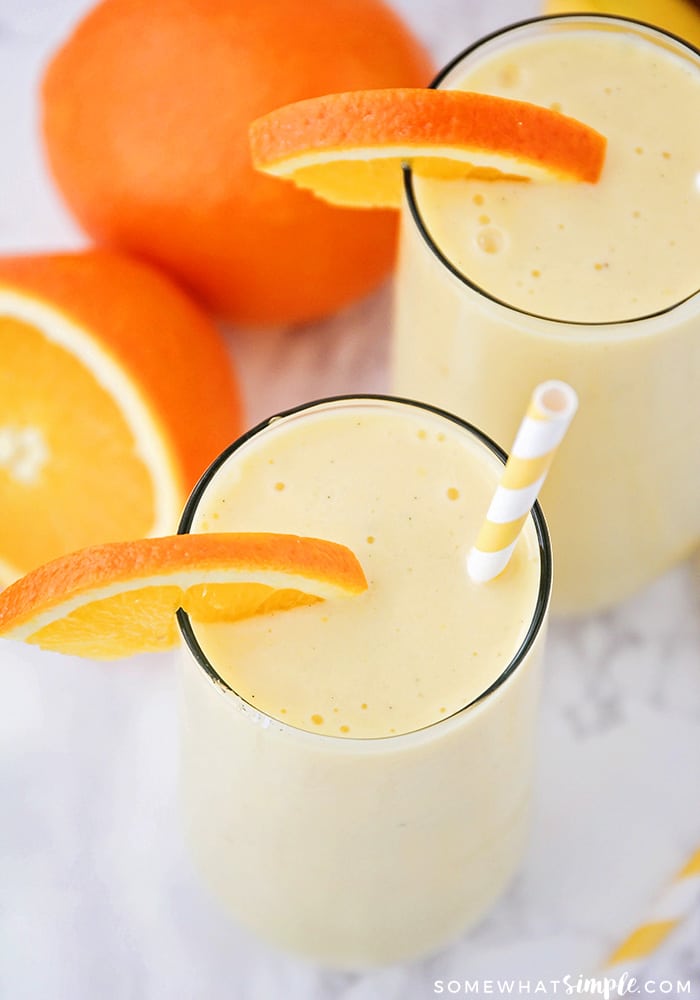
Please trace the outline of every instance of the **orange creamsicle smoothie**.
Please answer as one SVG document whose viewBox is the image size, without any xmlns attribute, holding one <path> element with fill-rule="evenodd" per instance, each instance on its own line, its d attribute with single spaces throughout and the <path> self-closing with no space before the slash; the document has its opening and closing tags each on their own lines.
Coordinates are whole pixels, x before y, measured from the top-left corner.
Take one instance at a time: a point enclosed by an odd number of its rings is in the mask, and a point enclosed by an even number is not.
<svg viewBox="0 0 700 1000">
<path fill-rule="evenodd" d="M 394 386 L 397 391 L 441 405 L 480 425 L 500 443 L 511 440 L 530 387 L 545 378 L 562 378 L 578 389 L 580 413 L 541 496 L 557 559 L 556 608 L 569 612 L 594 610 L 623 598 L 693 549 L 700 532 L 700 473 L 688 456 L 700 448 L 696 401 L 700 356 L 700 63 L 697 53 L 658 32 L 620 20 L 577 16 L 518 25 L 473 47 L 445 73 L 439 85 L 517 98 L 550 107 L 586 122 L 607 136 L 606 162 L 598 184 L 410 180 L 398 287 Z"/>
<path fill-rule="evenodd" d="M 506 571 L 491 584 L 473 584 L 466 571 L 466 557 L 503 469 L 494 448 L 465 424 L 424 407 L 382 398 L 325 401 L 273 420 L 242 441 L 207 475 L 190 502 L 183 526 L 192 531 L 279 531 L 323 537 L 348 545 L 358 556 L 369 582 L 365 594 L 226 625 L 191 623 L 183 669 L 183 742 L 184 788 L 189 838 L 201 869 L 241 920 L 275 942 L 328 963 L 348 967 L 397 960 L 437 948 L 480 915 L 510 878 L 522 848 L 530 790 L 538 652 L 548 592 L 546 537 L 539 513 L 530 517 Z"/>
<path fill-rule="evenodd" d="M 417 730 L 463 708 L 490 686 L 519 647 L 531 622 L 538 587 L 539 557 L 532 530 L 522 538 L 502 578 L 490 588 L 470 581 L 464 559 L 494 492 L 502 466 L 480 443 L 424 411 L 348 411 L 319 413 L 314 420 L 292 421 L 273 435 L 264 435 L 240 449 L 219 472 L 198 507 L 192 531 L 279 531 L 327 538 L 348 545 L 360 559 L 369 583 L 368 591 L 354 599 L 324 603 L 288 614 L 256 617 L 234 624 L 196 625 L 197 638 L 225 681 L 250 704 L 291 725 L 316 732 L 343 736 L 378 737 Z"/>
</svg>

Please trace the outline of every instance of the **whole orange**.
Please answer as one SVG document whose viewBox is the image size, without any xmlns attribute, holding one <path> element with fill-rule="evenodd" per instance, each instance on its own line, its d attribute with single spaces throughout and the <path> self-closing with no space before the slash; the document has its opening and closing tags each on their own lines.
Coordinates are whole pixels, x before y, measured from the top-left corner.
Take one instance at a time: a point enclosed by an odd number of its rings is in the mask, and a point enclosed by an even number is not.
<svg viewBox="0 0 700 1000">
<path fill-rule="evenodd" d="M 432 69 L 424 51 L 395 13 L 378 0 L 104 0 L 87 15 L 50 62 L 43 83 L 43 129 L 50 166 L 59 187 L 81 224 L 95 239 L 144 256 L 170 270 L 220 314 L 235 321 L 256 324 L 304 321 L 327 314 L 371 289 L 384 277 L 394 259 L 396 221 L 392 212 L 348 210 L 329 206 L 279 180 L 256 173 L 251 166 L 247 130 L 250 121 L 284 103 L 327 93 L 357 89 L 427 85 Z"/>
</svg>

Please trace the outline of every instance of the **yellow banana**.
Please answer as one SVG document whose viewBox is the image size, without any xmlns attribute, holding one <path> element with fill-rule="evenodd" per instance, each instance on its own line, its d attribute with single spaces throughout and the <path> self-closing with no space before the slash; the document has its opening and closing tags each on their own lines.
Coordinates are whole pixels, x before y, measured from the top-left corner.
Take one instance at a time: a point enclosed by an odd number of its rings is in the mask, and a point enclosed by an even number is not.
<svg viewBox="0 0 700 1000">
<path fill-rule="evenodd" d="M 583 12 L 616 14 L 633 18 L 653 24 L 683 38 L 696 46 L 700 47 L 700 6 L 692 0 L 545 0 L 544 12 L 548 14 L 575 13 Z"/>
</svg>

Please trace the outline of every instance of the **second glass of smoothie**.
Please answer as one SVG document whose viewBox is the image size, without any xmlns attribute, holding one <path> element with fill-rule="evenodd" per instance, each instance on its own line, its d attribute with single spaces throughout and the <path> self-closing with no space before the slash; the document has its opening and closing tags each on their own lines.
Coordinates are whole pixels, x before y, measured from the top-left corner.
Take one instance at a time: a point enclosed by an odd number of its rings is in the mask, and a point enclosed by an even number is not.
<svg viewBox="0 0 700 1000">
<path fill-rule="evenodd" d="M 317 402 L 266 421 L 220 456 L 196 488 L 182 520 L 181 531 L 271 531 L 326 538 L 350 546 L 363 565 L 369 588 L 361 595 L 224 625 L 195 623 L 179 613 L 186 644 L 182 662 L 182 778 L 186 832 L 196 861 L 206 880 L 239 919 L 269 941 L 328 965 L 353 968 L 413 958 L 447 944 L 484 913 L 504 889 L 520 861 L 528 828 L 540 662 L 551 581 L 548 536 L 537 504 L 529 516 L 508 565 L 496 580 L 475 584 L 467 573 L 467 557 L 502 473 L 504 453 L 472 426 L 427 406 L 383 397 L 356 397 Z"/>
<path fill-rule="evenodd" d="M 557 568 L 553 608 L 564 613 L 589 612 L 614 604 L 690 553 L 700 538 L 700 425 L 697 400 L 700 373 L 700 55 L 688 45 L 652 28 L 619 18 L 577 16 L 540 19 L 511 27 L 476 44 L 446 68 L 435 85 L 490 93 L 544 105 L 584 121 L 608 137 L 606 162 L 599 184 L 543 183 L 426 180 L 407 174 L 396 312 L 393 389 L 461 414 L 502 443 L 511 441 L 533 385 L 553 377 L 575 386 L 581 409 L 541 495 L 551 532 Z"/>
</svg>

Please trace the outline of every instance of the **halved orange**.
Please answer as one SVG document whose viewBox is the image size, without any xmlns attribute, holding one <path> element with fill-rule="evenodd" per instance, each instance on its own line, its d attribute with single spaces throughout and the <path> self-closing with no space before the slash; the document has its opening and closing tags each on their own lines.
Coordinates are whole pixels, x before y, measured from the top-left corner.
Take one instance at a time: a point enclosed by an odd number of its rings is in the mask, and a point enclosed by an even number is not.
<svg viewBox="0 0 700 1000">
<path fill-rule="evenodd" d="M 241 400 L 234 369 L 223 338 L 208 316 L 170 279 L 145 263 L 105 249 L 80 252 L 0 258 L 0 587 L 46 561 L 88 545 L 175 532 L 186 497 L 205 468 L 242 429 Z"/>
<path fill-rule="evenodd" d="M 42 565 L 0 593 L 0 637 L 24 641 L 51 650 L 98 659 L 116 659 L 138 653 L 164 650 L 178 643 L 176 612 L 181 607 L 196 621 L 230 621 L 363 592 L 368 586 L 362 569 L 354 554 L 345 546 L 326 540 L 274 533 L 216 533 L 180 535 L 92 546 Z"/>
<path fill-rule="evenodd" d="M 470 176 L 489 178 L 508 176 L 520 179 L 566 179 L 595 183 L 601 174 L 606 144 L 605 137 L 580 121 L 538 105 L 472 92 L 413 88 L 396 88 L 334 94 L 289 104 L 252 122 L 249 131 L 253 163 L 258 170 L 290 181 L 335 204 L 359 207 L 397 207 L 401 204 L 402 178 L 401 164 L 409 164 L 418 174 L 449 179 Z"/>
</svg>

